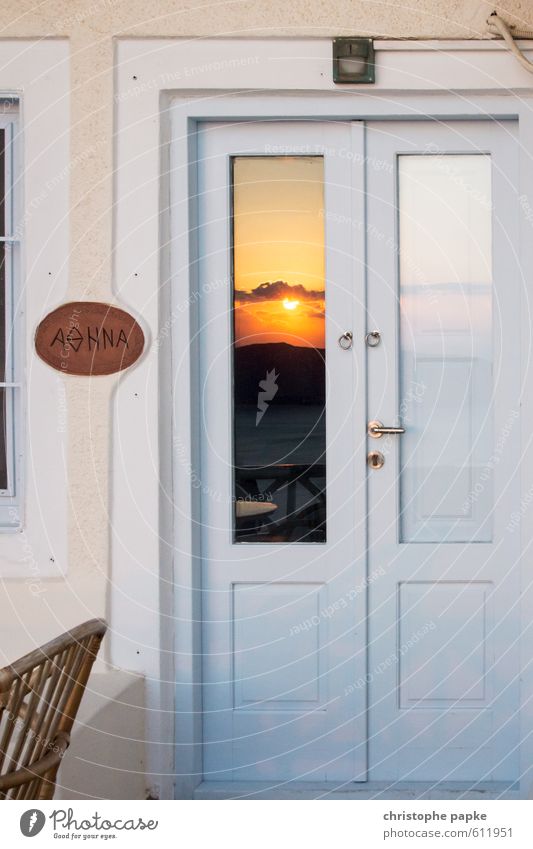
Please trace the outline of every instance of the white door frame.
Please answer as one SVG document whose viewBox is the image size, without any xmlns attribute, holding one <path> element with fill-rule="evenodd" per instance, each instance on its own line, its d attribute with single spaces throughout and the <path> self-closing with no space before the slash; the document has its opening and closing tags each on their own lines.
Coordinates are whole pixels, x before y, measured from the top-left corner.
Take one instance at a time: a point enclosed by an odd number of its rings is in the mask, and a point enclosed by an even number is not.
<svg viewBox="0 0 533 849">
<path fill-rule="evenodd" d="M 172 714 L 176 715 L 174 744 L 149 748 L 148 766 L 164 797 L 171 797 L 174 772 L 176 798 L 190 798 L 201 779 L 200 624 L 198 575 L 196 514 L 200 481 L 195 477 L 197 421 L 194 402 L 195 314 L 197 295 L 189 290 L 189 263 L 196 249 L 188 225 L 194 217 L 194 170 L 187 166 L 193 152 L 196 124 L 203 120 L 247 120 L 251 118 L 376 119 L 435 117 L 439 119 L 518 118 L 521 156 L 521 268 L 533 268 L 533 163 L 528 152 L 533 146 L 533 114 L 522 94 L 533 94 L 533 79 L 498 42 L 378 42 L 378 82 L 375 86 L 339 88 L 331 83 L 331 40 L 224 40 L 127 40 L 118 42 L 116 57 L 116 157 L 115 289 L 119 297 L 142 315 L 152 334 L 148 355 L 119 382 L 115 398 L 112 518 L 113 532 L 112 653 L 115 664 L 146 674 L 148 685 L 148 737 L 154 740 L 172 740 Z M 526 567 L 522 584 L 522 731 L 520 795 L 527 797 L 533 783 L 533 668 L 529 656 L 529 631 L 533 617 L 533 586 Z M 522 510 L 527 511 L 533 489 L 533 451 L 527 429 L 522 436 Z M 531 344 L 528 292 L 523 290 L 521 338 L 523 362 L 527 362 Z M 521 534 L 524 562 L 533 542 L 532 523 L 517 518 L 515 532 Z M 533 386 L 523 381 L 523 422 L 533 419 Z M 179 168 L 173 175 L 173 204 L 169 214 L 169 150 L 171 135 Z M 173 293 L 169 284 L 171 235 L 173 256 Z M 249 94 L 236 90 L 245 76 Z M 169 103 L 177 104 L 171 128 Z M 174 388 L 172 405 L 168 402 L 170 386 Z"/>
</svg>

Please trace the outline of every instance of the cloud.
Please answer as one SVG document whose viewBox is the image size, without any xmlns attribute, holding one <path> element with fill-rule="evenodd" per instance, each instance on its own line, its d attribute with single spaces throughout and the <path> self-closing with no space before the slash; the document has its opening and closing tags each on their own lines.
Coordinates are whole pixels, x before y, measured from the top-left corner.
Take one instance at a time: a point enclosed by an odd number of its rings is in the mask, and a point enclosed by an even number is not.
<svg viewBox="0 0 533 849">
<path fill-rule="evenodd" d="M 302 301 L 322 301 L 324 298 L 324 291 L 306 289 L 303 285 L 299 284 L 291 285 L 284 281 L 264 282 L 249 292 L 238 290 L 235 291 L 235 300 L 240 303 L 255 303 L 263 301 L 269 301 L 282 300 L 286 298 Z"/>
</svg>

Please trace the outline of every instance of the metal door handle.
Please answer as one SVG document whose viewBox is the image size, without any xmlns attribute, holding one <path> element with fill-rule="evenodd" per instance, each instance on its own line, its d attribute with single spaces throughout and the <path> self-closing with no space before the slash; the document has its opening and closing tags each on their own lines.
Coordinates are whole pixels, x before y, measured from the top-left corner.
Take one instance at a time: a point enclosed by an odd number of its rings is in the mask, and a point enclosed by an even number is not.
<svg viewBox="0 0 533 849">
<path fill-rule="evenodd" d="M 405 429 L 402 427 L 388 427 L 384 426 L 379 420 L 374 420 L 368 423 L 368 435 L 374 438 L 379 438 L 383 435 L 390 434 L 397 434 L 399 435 L 405 433 Z"/>
</svg>

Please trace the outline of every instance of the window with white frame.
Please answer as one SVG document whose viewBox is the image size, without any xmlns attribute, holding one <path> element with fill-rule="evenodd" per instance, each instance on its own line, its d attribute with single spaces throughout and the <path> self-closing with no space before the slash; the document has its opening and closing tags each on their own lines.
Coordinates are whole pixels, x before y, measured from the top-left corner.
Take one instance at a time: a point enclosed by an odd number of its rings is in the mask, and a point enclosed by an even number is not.
<svg viewBox="0 0 533 849">
<path fill-rule="evenodd" d="M 0 101 L 0 532 L 18 529 L 21 525 L 22 496 L 21 491 L 22 434 L 21 393 L 21 320 L 23 312 L 23 288 L 20 281 L 21 228 L 19 195 L 21 179 L 18 164 L 18 111 L 16 102 L 10 100 Z"/>
</svg>

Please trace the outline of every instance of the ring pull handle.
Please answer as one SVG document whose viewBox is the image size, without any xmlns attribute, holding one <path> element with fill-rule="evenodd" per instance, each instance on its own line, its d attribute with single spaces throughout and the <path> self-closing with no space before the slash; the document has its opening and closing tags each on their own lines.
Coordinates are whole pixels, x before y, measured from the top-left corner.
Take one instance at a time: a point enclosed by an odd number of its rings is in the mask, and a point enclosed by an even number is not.
<svg viewBox="0 0 533 849">
<path fill-rule="evenodd" d="M 365 340 L 368 347 L 376 347 L 380 344 L 381 340 L 381 335 L 379 331 L 371 331 L 365 335 Z"/>
<path fill-rule="evenodd" d="M 351 331 L 346 331 L 339 337 L 338 342 L 339 346 L 344 350 L 348 350 L 352 348 L 353 342 L 353 335 Z"/>
</svg>

